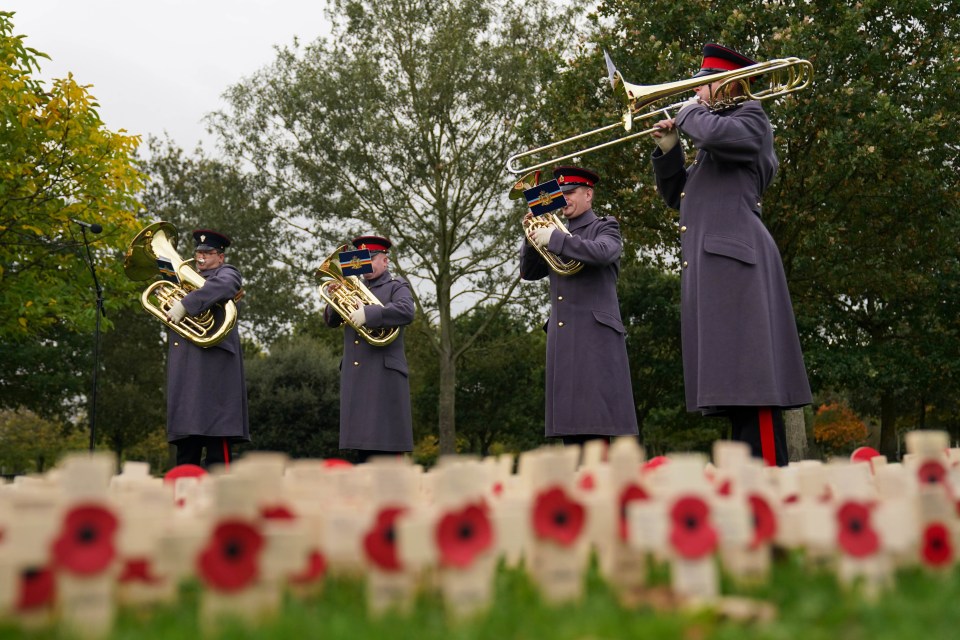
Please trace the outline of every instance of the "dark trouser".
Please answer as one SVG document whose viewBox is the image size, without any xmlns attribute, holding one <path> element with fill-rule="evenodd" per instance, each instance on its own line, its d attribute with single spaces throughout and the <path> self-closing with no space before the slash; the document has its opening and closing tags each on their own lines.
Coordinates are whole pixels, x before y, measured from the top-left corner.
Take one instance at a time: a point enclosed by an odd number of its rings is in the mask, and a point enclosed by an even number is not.
<svg viewBox="0 0 960 640">
<path fill-rule="evenodd" d="M 564 445 L 582 445 L 591 440 L 605 440 L 609 445 L 610 436 L 594 434 L 581 434 L 577 435 L 570 435 L 560 436 Z"/>
<path fill-rule="evenodd" d="M 788 462 L 785 428 L 781 409 L 777 407 L 728 407 L 725 411 L 731 422 L 731 439 L 749 444 L 753 456 L 764 460 L 768 466 L 786 466 Z"/>
<path fill-rule="evenodd" d="M 223 464 L 228 466 L 231 459 L 231 444 L 228 438 L 220 437 L 195 435 L 176 440 L 172 443 L 177 446 L 176 465 L 191 464 L 208 467 L 215 464 Z M 205 448 L 206 454 L 205 462 L 202 463 L 202 455 Z"/>
<path fill-rule="evenodd" d="M 370 458 L 378 456 L 384 456 L 393 457 L 402 456 L 404 452 L 373 450 L 356 450 L 358 463 L 364 463 L 368 462 Z"/>
</svg>

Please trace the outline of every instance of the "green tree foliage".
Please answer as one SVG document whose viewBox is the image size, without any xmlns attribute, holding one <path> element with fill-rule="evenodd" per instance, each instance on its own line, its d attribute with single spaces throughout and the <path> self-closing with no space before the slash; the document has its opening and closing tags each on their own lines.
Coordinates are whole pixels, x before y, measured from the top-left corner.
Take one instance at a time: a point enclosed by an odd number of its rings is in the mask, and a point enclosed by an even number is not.
<svg viewBox="0 0 960 640">
<path fill-rule="evenodd" d="M 544 444 L 544 391 L 545 335 L 539 326 L 531 331 L 524 317 L 508 309 L 500 313 L 462 359 L 458 371 L 456 397 L 459 450 L 484 455 L 489 455 L 505 451 L 519 452 Z M 435 414 L 437 386 L 429 383 L 420 386 L 414 401 L 422 411 L 418 422 L 425 425 L 436 421 L 427 417 Z M 482 308 L 454 319 L 456 330 L 467 334 L 475 332 L 478 325 L 486 321 L 489 311 Z M 428 381 L 437 380 L 435 360 L 428 364 L 423 376 Z"/>
<path fill-rule="evenodd" d="M 108 130 L 98 115 L 94 97 L 70 75 L 45 88 L 33 75 L 46 55 L 24 45 L 24 36 L 14 35 L 12 13 L 0 11 L 0 345 L 0 406 L 13 407 L 23 403 L 49 413 L 62 407 L 64 399 L 85 389 L 77 368 L 92 370 L 92 362 L 82 354 L 92 354 L 92 339 L 84 346 L 79 336 L 92 334 L 95 318 L 95 298 L 91 276 L 84 259 L 81 231 L 71 218 L 102 223 L 105 232 L 92 238 L 92 254 L 110 306 L 115 309 L 125 304 L 125 295 L 110 295 L 127 287 L 116 256 L 135 228 L 136 196 L 142 180 L 131 159 L 140 139 Z"/>
<path fill-rule="evenodd" d="M 28 410 L 22 409 L 0 409 L 0 468 L 4 475 L 10 475 L 28 473 L 41 473 L 50 469 L 65 452 L 73 450 L 82 450 L 87 444 L 87 435 L 84 429 L 75 428 L 71 425 L 45 419 Z"/>
<path fill-rule="evenodd" d="M 245 359 L 252 444 L 251 449 L 280 451 L 296 458 L 311 457 L 318 458 L 339 457 L 339 355 L 319 339 L 306 335 L 297 335 L 275 342 L 269 353 Z"/>
<path fill-rule="evenodd" d="M 775 128 L 780 174 L 764 198 L 763 215 L 782 252 L 813 386 L 841 388 L 866 399 L 882 418 L 881 453 L 896 455 L 896 417 L 917 404 L 956 393 L 957 342 L 952 309 L 957 292 L 958 214 L 957 152 L 960 146 L 958 75 L 960 13 L 952 2 L 872 1 L 854 3 L 718 0 L 709 4 L 606 0 L 592 17 L 592 41 L 570 63 L 571 72 L 559 84 L 552 112 L 544 112 L 558 136 L 616 120 L 618 111 L 604 77 L 601 48 L 608 48 L 628 82 L 653 85 L 688 78 L 699 65 L 701 44 L 712 41 L 732 46 L 761 61 L 791 56 L 809 59 L 816 69 L 812 87 L 791 97 L 765 103 Z M 654 192 L 649 156 L 654 143 L 645 139 L 591 155 L 588 159 L 605 175 L 605 188 L 614 195 L 606 208 L 623 221 L 629 248 L 670 263 L 677 253 L 675 212 L 665 209 Z M 660 116 L 633 125 L 638 128 L 651 126 Z"/>
<path fill-rule="evenodd" d="M 152 220 L 165 220 L 175 225 L 179 232 L 177 248 L 182 258 L 191 258 L 194 245 L 192 230 L 200 228 L 212 228 L 227 234 L 233 242 L 227 252 L 229 262 L 243 273 L 245 291 L 239 321 L 243 337 L 267 344 L 304 318 L 308 303 L 315 299 L 313 272 L 316 267 L 299 260 L 294 247 L 300 242 L 293 229 L 282 216 L 277 216 L 258 190 L 256 177 L 242 172 L 235 164 L 207 156 L 200 147 L 190 156 L 169 140 L 150 138 L 147 143 L 148 157 L 143 163 L 143 169 L 151 178 L 142 195 L 144 205 Z"/>
<path fill-rule="evenodd" d="M 558 28 L 546 4 L 485 0 L 402 1 L 336 0 L 331 4 L 333 35 L 303 47 L 298 45 L 280 50 L 275 63 L 226 92 L 231 109 L 210 119 L 228 153 L 252 165 L 282 219 L 308 227 L 316 249 L 306 260 L 313 263 L 357 232 L 373 229 L 389 235 L 397 244 L 394 269 L 412 279 L 418 310 L 437 330 L 420 335 L 431 343 L 439 363 L 439 427 L 441 451 L 453 452 L 455 444 L 455 396 L 457 364 L 487 323 L 479 323 L 472 334 L 458 334 L 451 321 L 460 310 L 482 307 L 489 309 L 488 320 L 512 297 L 517 283 L 516 267 L 519 221 L 505 203 L 504 158 L 519 145 L 515 115 L 534 110 L 542 98 L 537 85 L 556 68 L 557 59 L 544 49 L 542 34 Z"/>
</svg>

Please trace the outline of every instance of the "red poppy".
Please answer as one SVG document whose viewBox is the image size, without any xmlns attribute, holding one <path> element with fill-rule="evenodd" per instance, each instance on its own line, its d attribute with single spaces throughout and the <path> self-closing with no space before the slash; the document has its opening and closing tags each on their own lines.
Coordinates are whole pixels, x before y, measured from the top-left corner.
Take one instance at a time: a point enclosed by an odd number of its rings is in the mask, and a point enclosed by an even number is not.
<svg viewBox="0 0 960 640">
<path fill-rule="evenodd" d="M 493 494 L 498 497 L 502 496 L 504 489 L 503 483 L 499 481 L 493 484 L 492 490 Z"/>
<path fill-rule="evenodd" d="M 297 516 L 291 509 L 284 505 L 279 504 L 261 507 L 260 512 L 261 518 L 268 520 L 295 520 Z"/>
<path fill-rule="evenodd" d="M 379 512 L 373 526 L 364 537 L 363 544 L 368 560 L 381 570 L 392 572 L 400 571 L 402 567 L 396 548 L 395 521 L 408 509 L 401 507 L 385 507 Z"/>
<path fill-rule="evenodd" d="M 289 581 L 294 584 L 309 584 L 321 578 L 325 573 L 327 567 L 325 557 L 318 549 L 313 549 L 308 558 L 306 567 L 298 573 L 293 574 L 289 577 Z"/>
<path fill-rule="evenodd" d="M 946 470 L 943 464 L 935 460 L 928 460 L 919 467 L 917 473 L 918 478 L 921 484 L 930 485 L 942 484 L 946 475 Z"/>
<path fill-rule="evenodd" d="M 159 583 L 163 580 L 152 573 L 151 561 L 147 558 L 138 557 L 125 560 L 123 569 L 118 579 L 120 583 L 125 583 L 138 582 L 151 585 Z"/>
<path fill-rule="evenodd" d="M 733 487 L 731 479 L 725 479 L 718 485 L 716 491 L 718 495 L 725 496 L 730 496 L 732 493 Z"/>
<path fill-rule="evenodd" d="M 16 605 L 17 611 L 25 612 L 53 604 L 56 592 L 56 582 L 53 570 L 48 567 L 31 567 L 21 571 L 20 575 L 19 594 Z"/>
<path fill-rule="evenodd" d="M 533 528 L 536 535 L 542 539 L 548 539 L 564 546 L 569 546 L 575 542 L 583 529 L 585 516 L 584 507 L 578 502 L 568 497 L 562 487 L 554 487 L 541 492 L 536 496 L 533 512 Z"/>
<path fill-rule="evenodd" d="M 79 504 L 68 511 L 64 518 L 58 538 L 53 542 L 52 553 L 56 567 L 76 575 L 87 576 L 97 574 L 109 567 L 115 556 L 114 535 L 118 526 L 118 520 L 111 511 L 105 507 L 97 504 Z"/>
<path fill-rule="evenodd" d="M 627 509 L 630 503 L 637 501 L 644 501 L 649 499 L 649 495 L 639 485 L 631 483 L 624 488 L 621 492 L 619 500 L 619 531 L 620 539 L 624 541 L 628 540 L 628 530 Z"/>
<path fill-rule="evenodd" d="M 593 491 L 596 485 L 594 475 L 588 472 L 581 475 L 578 484 L 579 488 L 585 491 Z"/>
<path fill-rule="evenodd" d="M 206 546 L 197 557 L 197 567 L 200 578 L 210 587 L 218 591 L 231 592 L 241 590 L 253 583 L 259 575 L 259 556 L 264 544 L 263 536 L 256 527 L 242 520 L 225 520 L 216 525 Z"/>
<path fill-rule="evenodd" d="M 642 464 L 642 472 L 645 473 L 651 472 L 663 465 L 669 463 L 669 458 L 662 456 L 657 456 Z"/>
<path fill-rule="evenodd" d="M 444 566 L 465 568 L 470 566 L 476 557 L 489 549 L 493 542 L 493 530 L 484 504 L 472 504 L 459 511 L 448 512 L 441 518 L 435 530 L 436 542 L 440 552 L 440 563 Z"/>
<path fill-rule="evenodd" d="M 346 460 L 337 458 L 331 458 L 325 459 L 322 463 L 323 469 L 336 469 L 352 467 L 353 465 L 352 463 Z"/>
<path fill-rule="evenodd" d="M 952 562 L 953 558 L 953 546 L 949 530 L 945 525 L 938 521 L 927 526 L 923 533 L 922 556 L 925 563 L 934 567 L 941 567 Z"/>
<path fill-rule="evenodd" d="M 164 484 L 174 485 L 177 479 L 182 478 L 202 478 L 207 475 L 207 471 L 198 465 L 188 464 L 184 464 L 173 467 L 164 476 Z"/>
<path fill-rule="evenodd" d="M 878 451 L 871 447 L 863 446 L 856 449 L 851 453 L 850 460 L 852 462 L 869 462 L 871 458 L 875 457 L 880 455 Z"/>
<path fill-rule="evenodd" d="M 754 536 L 750 546 L 751 549 L 756 549 L 765 543 L 773 539 L 777 531 L 777 523 L 776 516 L 771 506 L 766 499 L 757 494 L 750 494 L 748 497 L 749 505 L 751 510 Z"/>
<path fill-rule="evenodd" d="M 709 519 L 709 507 L 705 500 L 696 496 L 686 496 L 678 499 L 673 505 L 670 511 L 670 515 L 672 524 L 670 536 L 670 541 L 677 553 L 684 558 L 692 560 L 701 558 L 711 553 L 716 549 L 718 542 L 718 536 Z"/>
<path fill-rule="evenodd" d="M 879 539 L 870 522 L 871 504 L 854 501 L 847 501 L 841 505 L 837 512 L 837 517 L 839 526 L 838 537 L 838 543 L 842 550 L 849 555 L 858 558 L 866 557 L 875 553 L 879 548 Z"/>
</svg>

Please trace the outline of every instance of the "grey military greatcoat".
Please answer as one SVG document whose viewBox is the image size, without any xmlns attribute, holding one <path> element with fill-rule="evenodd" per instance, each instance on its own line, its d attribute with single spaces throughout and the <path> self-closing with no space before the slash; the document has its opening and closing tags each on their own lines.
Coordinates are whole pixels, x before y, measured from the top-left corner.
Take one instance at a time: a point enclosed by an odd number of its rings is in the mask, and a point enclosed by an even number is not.
<svg viewBox="0 0 960 640">
<path fill-rule="evenodd" d="M 527 281 L 550 277 L 551 314 L 547 324 L 547 359 L 545 393 L 546 424 L 545 433 L 548 437 L 589 434 L 606 435 L 634 435 L 638 432 L 625 339 L 626 334 L 621 318 L 616 289 L 622 245 L 618 222 L 613 218 L 597 217 L 591 208 L 570 221 L 568 228 L 572 236 L 554 230 L 546 249 L 564 258 L 579 260 L 585 265 L 576 275 L 560 276 L 550 269 L 543 258 L 525 241 L 521 250 L 520 263 L 521 277 Z"/>
<path fill-rule="evenodd" d="M 340 448 L 365 450 L 405 452 L 413 450 L 412 417 L 407 363 L 404 350 L 404 327 L 412 322 L 414 315 L 414 303 L 408 282 L 386 271 L 378 277 L 363 283 L 384 306 L 368 305 L 364 307 L 367 328 L 400 327 L 400 336 L 387 346 L 372 346 L 348 325 L 344 326 L 344 346 L 341 364 L 340 429 Z M 339 314 L 328 306 L 324 311 L 325 322 L 333 328 L 344 323 Z"/>
<path fill-rule="evenodd" d="M 771 126 L 759 102 L 751 101 L 717 114 L 700 105 L 683 108 L 675 121 L 678 128 L 699 149 L 694 163 L 685 170 L 683 150 L 678 143 L 665 155 L 657 148 L 652 155 L 657 187 L 667 205 L 680 210 L 682 347 L 686 402 L 689 412 L 724 406 L 758 406 L 795 407 L 810 403 L 811 397 L 782 260 L 774 240 L 761 220 L 761 197 L 778 170 Z"/>
<path fill-rule="evenodd" d="M 207 348 L 200 348 L 168 329 L 167 394 L 167 428 L 168 442 L 194 435 L 224 437 L 234 441 L 249 441 L 249 433 L 246 384 L 238 329 L 234 327 L 226 338 L 218 344 Z M 193 316 L 212 308 L 218 327 L 223 317 L 223 307 L 217 304 L 233 299 L 241 289 L 242 279 L 240 272 L 228 263 L 218 268 L 199 272 L 205 279 L 204 285 L 186 295 L 181 302 L 189 314 Z"/>
</svg>

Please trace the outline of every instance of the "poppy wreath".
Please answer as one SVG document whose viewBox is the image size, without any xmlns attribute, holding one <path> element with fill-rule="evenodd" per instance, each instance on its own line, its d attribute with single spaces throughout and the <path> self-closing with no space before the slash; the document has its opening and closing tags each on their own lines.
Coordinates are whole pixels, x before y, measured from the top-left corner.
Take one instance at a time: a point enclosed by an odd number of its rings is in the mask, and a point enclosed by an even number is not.
<svg viewBox="0 0 960 640">
<path fill-rule="evenodd" d="M 233 592 L 241 590 L 254 583 L 259 574 L 259 557 L 264 544 L 263 536 L 256 527 L 242 520 L 224 520 L 217 524 L 206 546 L 198 555 L 197 562 L 198 575 L 207 586 L 222 592 Z"/>
<path fill-rule="evenodd" d="M 550 540 L 564 546 L 569 546 L 576 542 L 584 528 L 585 512 L 584 507 L 578 502 L 568 496 L 562 487 L 557 486 L 542 491 L 535 497 L 533 512 L 533 529 L 536 536 L 541 539 Z"/>
<path fill-rule="evenodd" d="M 77 576 L 93 576 L 107 569 L 115 558 L 114 536 L 118 526 L 117 518 L 110 509 L 98 504 L 85 503 L 76 505 L 66 513 L 58 537 L 53 541 L 52 552 L 55 568 Z"/>
<path fill-rule="evenodd" d="M 751 511 L 753 530 L 754 535 L 750 545 L 750 549 L 754 550 L 766 543 L 772 541 L 777 532 L 777 521 L 776 516 L 771 505 L 765 498 L 758 494 L 750 494 L 748 497 L 748 503 Z"/>
<path fill-rule="evenodd" d="M 843 503 L 836 512 L 838 527 L 838 545 L 844 553 L 856 558 L 864 558 L 875 554 L 879 548 L 879 538 L 871 523 L 871 517 L 872 503 L 851 500 Z"/>
<path fill-rule="evenodd" d="M 395 525 L 398 518 L 408 510 L 403 507 L 385 507 L 378 513 L 374 524 L 364 537 L 363 542 L 363 547 L 368 560 L 374 565 L 385 572 L 397 572 L 403 568 L 397 553 Z"/>
<path fill-rule="evenodd" d="M 954 554 L 952 541 L 949 529 L 942 522 L 935 522 L 926 526 L 923 531 L 921 551 L 921 558 L 926 565 L 937 568 L 942 568 L 952 563 Z"/>
<path fill-rule="evenodd" d="M 627 517 L 627 510 L 629 505 L 634 502 L 648 500 L 649 496 L 644 489 L 635 483 L 628 484 L 621 492 L 619 499 L 619 535 L 621 540 L 625 542 L 628 540 L 629 529 L 629 525 Z"/>
<path fill-rule="evenodd" d="M 449 511 L 440 518 L 435 530 L 435 536 L 441 565 L 447 567 L 467 568 L 472 564 L 475 558 L 491 548 L 494 538 L 493 531 L 485 503 L 468 504 L 464 509 Z"/>
<path fill-rule="evenodd" d="M 718 544 L 718 535 L 709 519 L 710 511 L 707 502 L 698 496 L 689 495 L 681 497 L 674 502 L 670 510 L 670 518 L 671 528 L 669 538 L 671 544 L 678 555 L 689 560 L 694 560 L 702 558 L 714 552 Z"/>
</svg>

